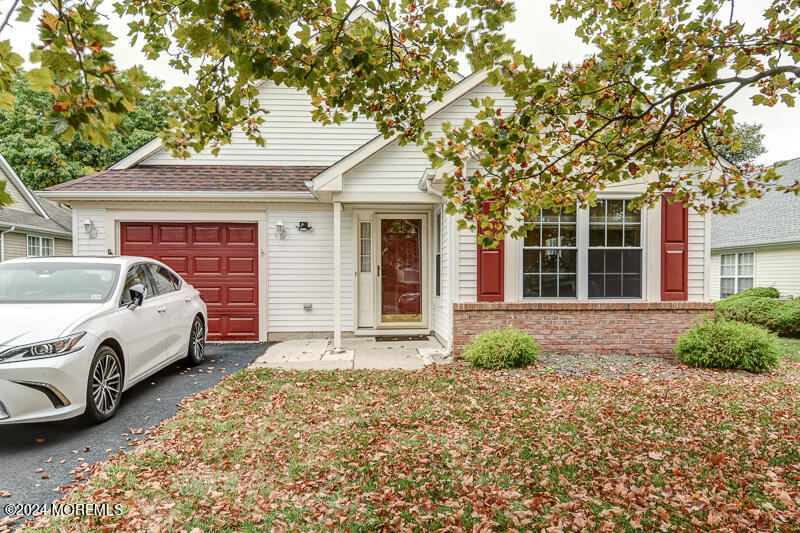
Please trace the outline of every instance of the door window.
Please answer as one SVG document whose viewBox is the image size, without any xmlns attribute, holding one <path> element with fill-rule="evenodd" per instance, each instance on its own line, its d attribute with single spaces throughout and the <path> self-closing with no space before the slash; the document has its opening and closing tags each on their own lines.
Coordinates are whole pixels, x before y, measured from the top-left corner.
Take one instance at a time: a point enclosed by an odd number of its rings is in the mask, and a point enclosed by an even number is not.
<svg viewBox="0 0 800 533">
<path fill-rule="evenodd" d="M 145 300 L 150 296 L 155 294 L 152 285 L 151 281 L 146 268 L 144 264 L 138 264 L 133 266 L 128 270 L 121 299 L 121 305 L 129 305 L 132 301 L 130 293 L 130 288 L 138 284 L 144 285 L 146 291 Z"/>
<path fill-rule="evenodd" d="M 176 291 L 180 288 L 180 280 L 175 274 L 163 266 L 150 263 L 147 265 L 154 284 L 154 295 L 161 295 Z"/>
</svg>

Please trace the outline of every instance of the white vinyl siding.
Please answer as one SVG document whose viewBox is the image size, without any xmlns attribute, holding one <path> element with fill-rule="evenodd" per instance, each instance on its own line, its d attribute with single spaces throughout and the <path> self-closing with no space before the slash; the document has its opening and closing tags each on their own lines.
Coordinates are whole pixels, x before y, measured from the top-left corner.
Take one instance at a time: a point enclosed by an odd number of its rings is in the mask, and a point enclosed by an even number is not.
<svg viewBox="0 0 800 533">
<path fill-rule="evenodd" d="M 27 240 L 25 234 L 17 233 L 5 233 L 3 237 L 4 247 L 3 259 L 7 260 L 26 257 L 27 253 Z"/>
<path fill-rule="evenodd" d="M 332 332 L 334 323 L 333 244 L 333 210 L 329 210 L 272 210 L 268 212 L 267 232 L 268 236 L 268 312 L 270 333 L 297 332 Z M 341 236 L 342 272 L 342 326 L 344 331 L 353 331 L 353 319 L 354 262 L 352 213 L 345 209 L 342 214 Z M 278 221 L 282 221 L 286 229 L 283 239 L 277 239 L 274 229 Z M 296 227 L 300 221 L 307 221 L 313 230 L 301 233 Z M 312 310 L 304 310 L 304 304 L 311 304 Z"/>
<path fill-rule="evenodd" d="M 73 254 L 72 241 L 67 239 L 63 239 L 55 238 L 55 256 L 72 256 Z"/>
<path fill-rule="evenodd" d="M 457 231 L 458 247 L 458 265 L 457 269 L 458 275 L 457 301 L 470 303 L 477 301 L 477 241 L 475 233 L 467 229 Z"/>
<path fill-rule="evenodd" d="M 75 250 L 75 255 L 84 256 L 103 256 L 107 255 L 106 239 L 106 209 L 100 209 L 78 208 L 74 211 L 73 218 L 73 235 Z M 92 235 L 88 235 L 84 228 L 83 224 L 85 220 L 90 220 L 94 225 L 94 229 Z M 108 231 L 113 231 L 113 228 L 109 228 Z"/>
<path fill-rule="evenodd" d="M 706 281 L 705 270 L 707 264 L 709 263 L 706 256 L 706 233 L 707 217 L 690 211 L 688 219 L 688 301 L 701 301 L 705 300 L 705 285 Z"/>
<path fill-rule="evenodd" d="M 418 181 L 431 165 L 430 161 L 420 146 L 413 143 L 401 146 L 395 141 L 379 152 L 344 175 L 343 192 L 382 192 L 391 193 L 410 192 L 419 193 Z M 435 137 L 441 134 L 441 124 L 446 121 L 455 126 L 462 124 L 466 118 L 474 117 L 478 109 L 471 107 L 470 100 L 476 98 L 480 99 L 490 96 L 503 106 L 504 111 L 509 112 L 513 109 L 512 101 L 505 96 L 502 90 L 485 83 L 456 101 L 427 121 L 428 129 Z"/>
<path fill-rule="evenodd" d="M 306 93 L 269 82 L 264 84 L 260 90 L 259 99 L 263 108 L 269 111 L 261 128 L 267 146 L 261 148 L 239 131 L 234 133 L 230 144 L 221 147 L 219 154 L 215 157 L 208 149 L 185 160 L 171 158 L 169 153 L 162 150 L 142 163 L 149 165 L 226 165 L 329 166 L 378 135 L 374 122 L 361 118 L 356 121 L 346 121 L 340 125 L 323 125 L 312 120 L 311 115 L 313 108 L 310 97 Z"/>
<path fill-rule="evenodd" d="M 434 296 L 434 330 L 440 336 L 445 339 L 449 339 L 451 335 L 452 323 L 452 305 L 450 291 L 450 263 L 449 256 L 451 243 L 449 239 L 451 224 L 451 217 L 444 213 L 442 207 L 441 218 L 441 231 L 440 235 L 441 251 L 440 255 L 441 257 L 441 292 L 440 296 Z M 435 262 L 433 270 L 435 276 Z M 434 236 L 434 242 L 436 242 L 436 236 Z M 435 229 L 436 224 L 432 225 Z M 438 211 L 435 215 L 439 215 Z"/>
</svg>

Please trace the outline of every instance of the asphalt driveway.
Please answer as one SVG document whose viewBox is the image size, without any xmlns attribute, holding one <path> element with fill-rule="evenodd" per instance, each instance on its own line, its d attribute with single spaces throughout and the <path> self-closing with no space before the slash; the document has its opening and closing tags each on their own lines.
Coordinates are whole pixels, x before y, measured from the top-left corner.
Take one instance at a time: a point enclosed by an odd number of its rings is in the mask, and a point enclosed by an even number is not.
<svg viewBox="0 0 800 533">
<path fill-rule="evenodd" d="M 188 367 L 181 362 L 170 366 L 126 392 L 119 410 L 114 418 L 101 425 L 92 425 L 81 418 L 45 424 L 15 425 L 0 426 L 0 495 L 10 491 L 10 497 L 0 497 L 0 520 L 6 516 L 5 507 L 10 504 L 47 504 L 60 497 L 59 487 L 67 485 L 91 464 L 104 460 L 121 449 L 128 449 L 146 436 L 146 430 L 175 415 L 178 409 L 177 404 L 186 397 L 214 386 L 226 376 L 243 369 L 266 350 L 267 344 L 208 344 L 206 352 L 206 362 L 198 367 Z"/>
</svg>

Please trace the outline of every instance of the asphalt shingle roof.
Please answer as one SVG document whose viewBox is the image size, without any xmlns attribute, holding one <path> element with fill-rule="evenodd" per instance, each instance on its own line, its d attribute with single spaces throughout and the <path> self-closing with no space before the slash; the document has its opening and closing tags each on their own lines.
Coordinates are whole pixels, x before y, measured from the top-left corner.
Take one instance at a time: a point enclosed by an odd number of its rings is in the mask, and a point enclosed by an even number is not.
<svg viewBox="0 0 800 533">
<path fill-rule="evenodd" d="M 27 228 L 36 228 L 49 231 L 64 232 L 71 232 L 71 215 L 69 226 L 63 226 L 54 220 L 49 220 L 37 214 L 10 208 L 0 209 L 0 223 L 4 226 L 24 226 Z M 50 215 L 50 209 L 45 208 Z M 56 206 L 55 209 L 62 209 Z"/>
<path fill-rule="evenodd" d="M 712 220 L 711 243 L 713 249 L 753 246 L 793 242 L 800 242 L 800 196 L 771 190 L 759 199 L 748 200 L 739 210 L 738 214 L 728 215 L 713 215 Z M 781 177 L 777 184 L 790 185 L 800 179 L 800 157 L 778 168 Z"/>
<path fill-rule="evenodd" d="M 328 167 L 310 166 L 237 166 L 215 165 L 140 165 L 126 169 L 107 170 L 48 188 L 47 191 L 126 191 L 167 192 L 181 191 L 260 192 L 268 191 L 295 192 L 308 191 L 304 182 L 311 179 Z"/>
</svg>

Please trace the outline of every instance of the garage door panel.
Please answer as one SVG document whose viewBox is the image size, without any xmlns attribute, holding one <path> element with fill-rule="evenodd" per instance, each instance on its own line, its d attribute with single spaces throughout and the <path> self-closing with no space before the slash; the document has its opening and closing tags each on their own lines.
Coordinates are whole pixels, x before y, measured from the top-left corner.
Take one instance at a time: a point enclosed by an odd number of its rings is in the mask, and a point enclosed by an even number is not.
<svg viewBox="0 0 800 533">
<path fill-rule="evenodd" d="M 257 262 L 255 257 L 227 257 L 227 272 L 230 274 L 243 274 L 252 275 L 257 272 Z"/>
<path fill-rule="evenodd" d="M 199 290 L 208 307 L 209 319 L 209 340 L 257 340 L 259 319 L 258 284 L 258 233 L 256 224 L 214 223 L 122 223 L 121 228 L 122 254 L 149 257 L 162 261 L 177 272 L 189 283 Z"/>
</svg>

